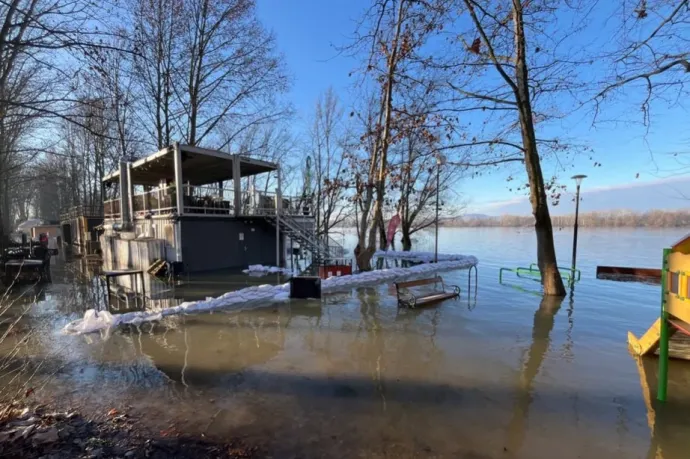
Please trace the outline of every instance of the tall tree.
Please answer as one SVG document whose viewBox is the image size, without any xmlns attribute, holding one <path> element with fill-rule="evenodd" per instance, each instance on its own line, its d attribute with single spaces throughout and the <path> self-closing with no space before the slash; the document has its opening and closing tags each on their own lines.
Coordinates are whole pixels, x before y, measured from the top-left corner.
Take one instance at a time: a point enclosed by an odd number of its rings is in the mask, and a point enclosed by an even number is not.
<svg viewBox="0 0 690 459">
<path fill-rule="evenodd" d="M 347 207 L 345 203 L 345 193 L 347 188 L 345 144 L 345 132 L 344 115 L 338 97 L 330 87 L 326 92 L 319 96 L 316 104 L 313 122 L 310 132 L 310 154 L 313 161 L 313 173 L 315 181 L 313 190 L 314 200 L 314 205 L 317 233 L 325 239 L 329 238 L 329 231 L 343 221 L 347 215 Z"/>
<path fill-rule="evenodd" d="M 585 85 L 578 78 L 578 68 L 586 66 L 587 62 L 581 50 L 573 46 L 572 38 L 582 30 L 584 17 L 565 10 L 567 4 L 552 0 L 521 0 L 480 2 L 476 0 L 458 0 L 459 15 L 451 24 L 453 32 L 457 32 L 457 53 L 447 60 L 439 59 L 437 68 L 448 72 L 447 83 L 448 94 L 447 111 L 467 115 L 466 125 L 474 124 L 469 133 L 452 133 L 454 140 L 439 149 L 474 148 L 473 160 L 466 165 L 491 165 L 515 162 L 524 164 L 537 241 L 537 257 L 545 295 L 565 296 L 565 289 L 557 265 L 549 206 L 549 195 L 557 199 L 560 188 L 555 184 L 555 177 L 544 178 L 542 159 L 551 155 L 566 154 L 571 150 L 564 140 L 553 136 L 556 131 L 548 122 L 563 117 L 574 100 L 572 95 Z M 539 128 L 542 135 L 536 135 Z"/>
<path fill-rule="evenodd" d="M 358 252 L 356 256 L 359 269 L 370 270 L 372 257 L 377 247 L 377 233 L 382 234 L 389 169 L 389 150 L 392 144 L 400 140 L 408 115 L 398 109 L 404 105 L 400 90 L 409 91 L 410 87 L 401 85 L 404 79 L 408 85 L 417 80 L 413 76 L 421 64 L 415 51 L 423 48 L 428 38 L 438 27 L 437 18 L 445 12 L 441 1 L 435 9 L 430 9 L 426 3 L 409 0 L 377 0 L 364 16 L 358 29 L 354 48 L 365 55 L 364 75 L 369 77 L 373 83 L 376 96 L 370 100 L 375 103 L 375 110 L 371 104 L 360 118 L 365 121 L 366 128 L 362 144 L 366 159 L 358 158 L 353 167 L 356 191 L 353 198 L 358 207 Z"/>
<path fill-rule="evenodd" d="M 266 31 L 256 17 L 254 0 L 185 0 L 183 6 L 184 13 L 181 64 L 176 70 L 175 78 L 184 83 L 174 89 L 179 99 L 185 122 L 183 134 L 185 142 L 193 145 L 218 143 L 218 139 L 212 138 L 220 124 L 231 120 L 239 129 L 256 118 L 265 116 L 265 111 L 273 108 L 273 96 L 286 88 L 287 82 L 281 59 L 276 53 L 274 37 Z"/>
<path fill-rule="evenodd" d="M 133 43 L 136 53 L 132 54 L 134 77 L 142 94 L 139 104 L 145 116 L 145 126 L 152 141 L 157 149 L 161 149 L 173 143 L 180 131 L 177 126 L 178 118 L 178 108 L 174 92 L 176 82 L 175 67 L 180 65 L 179 57 L 181 42 L 180 29 L 175 27 L 184 20 L 182 0 L 131 0 L 128 6 L 131 11 L 134 33 Z"/>
<path fill-rule="evenodd" d="M 397 200 L 394 211 L 400 216 L 400 228 L 402 235 L 402 249 L 408 251 L 412 249 L 412 235 L 435 224 L 438 216 L 449 215 L 458 210 L 458 195 L 446 200 L 464 169 L 446 162 L 446 158 L 436 152 L 439 135 L 431 135 L 426 128 L 418 127 L 410 130 L 396 148 L 391 167 L 391 196 Z M 439 213 L 436 212 L 436 201 L 439 201 Z M 455 205 L 446 204 L 453 201 Z M 453 159 L 459 162 L 459 157 Z"/>
</svg>

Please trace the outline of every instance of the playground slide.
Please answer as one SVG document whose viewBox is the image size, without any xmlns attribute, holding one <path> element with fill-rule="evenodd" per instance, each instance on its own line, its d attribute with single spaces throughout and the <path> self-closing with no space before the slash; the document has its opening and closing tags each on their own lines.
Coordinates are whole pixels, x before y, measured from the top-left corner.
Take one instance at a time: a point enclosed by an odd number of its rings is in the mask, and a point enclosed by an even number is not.
<svg viewBox="0 0 690 459">
<path fill-rule="evenodd" d="M 659 344 L 660 336 L 661 320 L 657 319 L 649 329 L 638 339 L 632 332 L 628 332 L 628 342 L 630 347 L 636 355 L 644 355 L 655 352 Z"/>
</svg>

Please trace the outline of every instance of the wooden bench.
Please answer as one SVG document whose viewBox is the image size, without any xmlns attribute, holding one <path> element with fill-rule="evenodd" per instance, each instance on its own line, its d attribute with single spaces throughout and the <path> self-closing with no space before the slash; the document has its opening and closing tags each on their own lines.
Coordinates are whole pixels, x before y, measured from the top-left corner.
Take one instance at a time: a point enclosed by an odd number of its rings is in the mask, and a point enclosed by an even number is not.
<svg viewBox="0 0 690 459">
<path fill-rule="evenodd" d="M 404 282 L 399 282 L 395 283 L 396 291 L 398 302 L 398 307 L 402 306 L 412 308 L 419 306 L 424 306 L 447 299 L 456 298 L 460 295 L 460 288 L 455 285 L 448 285 L 453 291 L 446 291 L 446 286 L 443 280 L 439 275 L 433 278 L 422 279 Z M 408 290 L 413 287 L 423 286 L 432 284 L 437 285 L 440 283 L 442 289 L 417 295 Z"/>
</svg>

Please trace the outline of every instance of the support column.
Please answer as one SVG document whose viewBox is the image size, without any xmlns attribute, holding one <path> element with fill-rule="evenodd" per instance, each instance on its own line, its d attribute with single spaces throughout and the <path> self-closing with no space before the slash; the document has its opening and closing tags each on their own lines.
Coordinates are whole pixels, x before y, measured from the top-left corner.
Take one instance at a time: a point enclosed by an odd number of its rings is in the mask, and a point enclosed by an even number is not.
<svg viewBox="0 0 690 459">
<path fill-rule="evenodd" d="M 128 196 L 130 188 L 128 184 L 129 177 L 127 163 L 126 161 L 121 161 L 119 170 L 120 170 L 119 178 L 120 192 L 120 221 L 123 225 L 130 222 L 129 205 L 129 198 Z"/>
<path fill-rule="evenodd" d="M 183 201 L 183 187 L 182 164 L 181 152 L 180 147 L 178 141 L 174 145 L 174 163 L 175 183 L 176 199 L 177 215 L 179 216 L 183 215 L 184 202 Z"/>
<path fill-rule="evenodd" d="M 132 222 L 134 219 L 134 212 L 133 199 L 134 191 L 132 179 L 132 166 L 131 162 L 127 162 L 127 185 L 128 189 L 127 194 L 128 197 L 127 202 L 128 208 L 128 212 L 130 219 L 129 221 Z"/>
<path fill-rule="evenodd" d="M 281 179 L 281 172 L 279 166 L 276 171 L 277 175 L 276 202 L 276 266 L 281 268 L 280 251 L 281 246 L 280 229 L 280 217 L 282 209 Z"/>
<path fill-rule="evenodd" d="M 232 155 L 232 173 L 233 179 L 234 201 L 234 213 L 235 217 L 239 217 L 241 214 L 242 199 L 241 180 L 241 159 L 239 155 Z"/>
<path fill-rule="evenodd" d="M 659 359 L 658 374 L 658 380 L 657 399 L 662 402 L 666 402 L 667 394 L 668 372 L 669 348 L 669 322 L 668 324 L 669 315 L 666 308 L 666 298 L 668 291 L 668 286 L 667 282 L 668 276 L 668 257 L 671 253 L 671 249 L 664 249 L 663 254 L 661 281 L 661 298 L 660 321 Z"/>
</svg>

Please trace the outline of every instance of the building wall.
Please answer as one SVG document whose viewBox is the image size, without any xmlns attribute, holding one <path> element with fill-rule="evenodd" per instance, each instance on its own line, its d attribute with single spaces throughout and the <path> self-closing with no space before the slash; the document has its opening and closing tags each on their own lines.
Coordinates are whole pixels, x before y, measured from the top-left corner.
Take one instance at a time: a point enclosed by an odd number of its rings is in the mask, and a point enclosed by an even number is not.
<svg viewBox="0 0 690 459">
<path fill-rule="evenodd" d="M 137 238 L 145 237 L 148 238 L 160 239 L 164 241 L 164 258 L 169 262 L 177 261 L 176 254 L 175 227 L 177 223 L 173 219 L 165 218 L 159 219 L 139 219 L 134 221 L 134 231 Z"/>
<path fill-rule="evenodd" d="M 191 272 L 230 268 L 243 269 L 252 264 L 260 264 L 274 266 L 276 262 L 276 229 L 263 219 L 237 219 L 193 217 L 183 217 L 180 221 L 181 225 L 182 257 L 186 269 Z"/>
<path fill-rule="evenodd" d="M 100 239 L 104 263 L 104 266 L 108 269 L 134 269 L 147 270 L 151 263 L 157 259 L 162 259 L 165 255 L 165 242 L 159 239 L 127 239 L 115 236 L 106 235 L 102 235 Z"/>
</svg>

